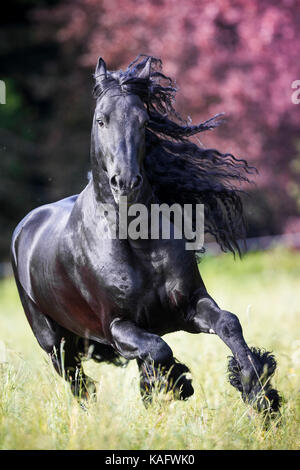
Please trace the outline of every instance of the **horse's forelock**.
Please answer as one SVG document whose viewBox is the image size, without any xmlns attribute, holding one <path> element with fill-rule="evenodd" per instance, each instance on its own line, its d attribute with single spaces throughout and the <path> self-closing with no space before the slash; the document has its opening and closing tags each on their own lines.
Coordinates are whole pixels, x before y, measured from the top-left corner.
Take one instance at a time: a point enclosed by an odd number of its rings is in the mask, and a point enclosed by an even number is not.
<svg viewBox="0 0 300 470">
<path fill-rule="evenodd" d="M 98 99 L 102 97 L 110 88 L 117 87 L 119 84 L 117 80 L 111 76 L 99 75 L 98 76 L 94 75 L 95 83 L 93 90 L 93 94 L 94 98 Z"/>
<path fill-rule="evenodd" d="M 120 87 L 121 93 L 138 95 L 146 105 L 164 112 L 167 102 L 169 112 L 175 116 L 175 111 L 170 104 L 174 97 L 176 90 L 170 77 L 165 76 L 161 71 L 162 65 L 161 60 L 151 56 L 140 55 L 130 64 L 125 71 L 121 70 L 117 71 L 109 72 L 105 75 L 94 75 L 95 83 L 93 90 L 93 95 L 96 99 L 100 98 L 111 88 L 116 87 Z M 146 64 L 151 59 L 151 64 L 148 77 L 141 77 L 140 75 Z M 165 81 L 168 85 L 163 85 L 160 81 Z"/>
</svg>

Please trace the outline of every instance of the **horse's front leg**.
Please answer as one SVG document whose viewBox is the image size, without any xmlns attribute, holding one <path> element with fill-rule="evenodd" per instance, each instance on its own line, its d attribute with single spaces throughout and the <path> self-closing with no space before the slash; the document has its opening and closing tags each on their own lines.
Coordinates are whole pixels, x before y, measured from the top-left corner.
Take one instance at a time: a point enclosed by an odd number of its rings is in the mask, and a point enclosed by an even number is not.
<svg viewBox="0 0 300 470">
<path fill-rule="evenodd" d="M 111 333 L 114 341 L 114 345 L 119 354 L 129 360 L 136 359 L 140 370 L 140 391 L 145 404 L 149 403 L 154 390 L 167 392 L 172 391 L 175 398 L 185 399 L 192 395 L 194 391 L 190 381 L 185 375 L 190 371 L 186 366 L 175 360 L 171 349 L 163 339 L 157 335 L 148 332 L 139 327 L 129 320 L 117 318 L 111 323 Z"/>
<path fill-rule="evenodd" d="M 278 411 L 280 404 L 280 399 L 277 391 L 271 388 L 270 379 L 274 373 L 276 366 L 276 362 L 273 356 L 268 352 L 263 352 L 257 348 L 250 348 L 245 341 L 239 319 L 233 313 L 220 309 L 216 303 L 208 294 L 205 289 L 200 289 L 194 298 L 193 306 L 187 320 L 187 331 L 194 333 L 203 333 L 217 334 L 231 350 L 233 354 L 229 361 L 228 368 L 230 383 L 240 391 L 245 402 L 250 403 L 260 411 L 267 409 L 273 411 Z"/>
</svg>

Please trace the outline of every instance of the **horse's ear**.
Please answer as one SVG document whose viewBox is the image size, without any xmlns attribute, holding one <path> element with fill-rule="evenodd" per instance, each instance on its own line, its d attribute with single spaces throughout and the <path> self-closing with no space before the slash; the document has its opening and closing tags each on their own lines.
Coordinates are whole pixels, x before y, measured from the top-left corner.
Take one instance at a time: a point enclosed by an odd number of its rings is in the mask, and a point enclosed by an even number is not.
<svg viewBox="0 0 300 470">
<path fill-rule="evenodd" d="M 144 67 L 141 69 L 137 75 L 140 78 L 145 78 L 149 79 L 151 71 L 151 63 L 152 59 L 150 56 L 145 63 Z"/>
<path fill-rule="evenodd" d="M 94 77 L 97 80 L 98 77 L 102 75 L 104 75 L 106 78 L 107 72 L 106 64 L 102 58 L 103 57 L 99 57 L 96 67 Z"/>
</svg>

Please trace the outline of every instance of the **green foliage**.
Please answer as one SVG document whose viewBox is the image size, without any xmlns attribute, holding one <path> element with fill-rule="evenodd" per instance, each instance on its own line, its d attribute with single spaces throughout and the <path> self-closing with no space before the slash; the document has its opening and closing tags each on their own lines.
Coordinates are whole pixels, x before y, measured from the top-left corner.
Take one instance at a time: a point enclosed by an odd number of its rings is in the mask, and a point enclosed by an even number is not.
<svg viewBox="0 0 300 470">
<path fill-rule="evenodd" d="M 33 137 L 28 127 L 31 117 L 32 109 L 26 105 L 24 101 L 24 97 L 17 87 L 13 80 L 3 77 L 6 87 L 6 104 L 1 106 L 0 121 L 0 128 L 5 129 L 12 131 L 17 132 L 20 137 L 32 139 Z"/>
<path fill-rule="evenodd" d="M 165 336 L 166 341 L 173 349 L 175 357 L 187 364 L 192 372 L 195 395 L 186 402 L 170 402 L 157 399 L 147 411 L 142 405 L 139 394 L 137 368 L 134 362 L 124 369 L 105 364 L 101 365 L 89 361 L 85 363 L 85 371 L 97 381 L 98 401 L 87 406 L 87 413 L 83 411 L 72 396 L 68 386 L 54 371 L 46 355 L 39 347 L 31 331 L 21 307 L 13 280 L 4 280 L 0 286 L 0 449 L 299 449 L 300 399 L 300 309 L 299 281 L 300 277 L 300 253 L 275 250 L 271 252 L 249 254 L 241 261 L 234 262 L 232 256 L 224 255 L 215 258 L 205 257 L 200 266 L 202 275 L 209 291 L 221 306 L 238 314 L 243 326 L 245 338 L 250 345 L 263 347 L 274 352 L 279 365 L 274 378 L 274 386 L 279 389 L 284 399 L 280 423 L 276 420 L 266 430 L 262 417 L 255 415 L 249 416 L 249 410 L 244 404 L 238 394 L 229 384 L 226 377 L 227 356 L 230 352 L 217 336 L 209 335 L 191 335 L 182 332 Z"/>
</svg>

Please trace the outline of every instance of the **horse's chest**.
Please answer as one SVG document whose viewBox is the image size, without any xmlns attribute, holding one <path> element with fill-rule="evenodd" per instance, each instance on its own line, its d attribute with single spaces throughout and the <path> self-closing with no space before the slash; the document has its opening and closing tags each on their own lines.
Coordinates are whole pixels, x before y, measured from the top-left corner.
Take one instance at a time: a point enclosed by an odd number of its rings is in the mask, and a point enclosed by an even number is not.
<svg viewBox="0 0 300 470">
<path fill-rule="evenodd" d="M 185 308 L 193 286 L 193 279 L 191 271 L 185 265 L 184 260 L 174 256 L 169 256 L 164 253 L 150 253 L 146 255 L 132 257 L 125 262 L 114 261 L 106 272 L 106 286 L 115 303 L 121 312 L 125 312 L 139 324 L 149 327 L 157 321 L 162 324 L 162 317 L 166 318 L 180 316 Z"/>
</svg>

